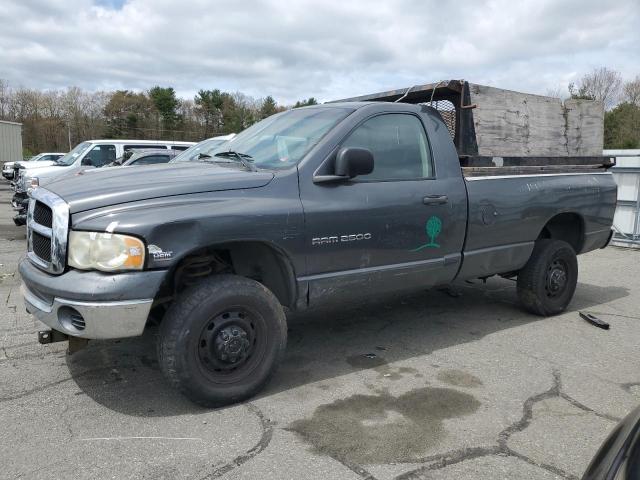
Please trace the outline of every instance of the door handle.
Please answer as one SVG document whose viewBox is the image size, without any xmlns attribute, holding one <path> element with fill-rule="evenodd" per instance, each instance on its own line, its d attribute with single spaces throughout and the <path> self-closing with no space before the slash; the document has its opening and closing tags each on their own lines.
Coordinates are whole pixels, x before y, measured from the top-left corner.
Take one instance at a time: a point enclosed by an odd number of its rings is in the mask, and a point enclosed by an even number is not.
<svg viewBox="0 0 640 480">
<path fill-rule="evenodd" d="M 423 204 L 428 205 L 442 205 L 447 203 L 448 199 L 447 195 L 428 195 L 423 198 Z"/>
</svg>

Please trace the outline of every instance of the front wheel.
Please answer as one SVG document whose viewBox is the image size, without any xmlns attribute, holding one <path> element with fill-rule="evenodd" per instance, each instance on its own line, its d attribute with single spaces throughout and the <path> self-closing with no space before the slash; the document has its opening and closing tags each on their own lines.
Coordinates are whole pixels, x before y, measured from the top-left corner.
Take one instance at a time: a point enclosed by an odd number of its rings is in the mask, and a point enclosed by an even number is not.
<svg viewBox="0 0 640 480">
<path fill-rule="evenodd" d="M 163 373 L 170 383 L 194 402 L 207 407 L 215 407 L 240 401 L 253 396 L 265 386 L 284 355 L 287 336 L 286 320 L 282 307 L 274 295 L 261 284 L 253 280 L 233 275 L 218 275 L 206 279 L 182 293 L 168 311 L 161 324 L 158 351 L 159 364 Z"/>
<path fill-rule="evenodd" d="M 517 290 L 520 301 L 526 310 L 541 316 L 551 316 L 561 313 L 566 309 L 572 298 L 577 284 L 578 268 L 576 254 L 571 246 L 564 241 L 548 239 L 541 239 L 536 242 L 530 258 L 527 263 L 520 271 L 517 278 Z"/>
</svg>

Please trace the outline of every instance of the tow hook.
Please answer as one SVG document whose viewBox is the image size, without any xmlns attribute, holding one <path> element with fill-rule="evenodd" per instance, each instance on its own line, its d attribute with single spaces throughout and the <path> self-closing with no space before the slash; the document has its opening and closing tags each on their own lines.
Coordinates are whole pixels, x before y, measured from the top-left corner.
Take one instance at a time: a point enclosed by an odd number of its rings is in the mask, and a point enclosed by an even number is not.
<svg viewBox="0 0 640 480">
<path fill-rule="evenodd" d="M 38 340 L 40 344 L 46 344 L 60 342 L 68 340 L 68 354 L 73 354 L 87 346 L 89 340 L 87 339 L 70 336 L 55 330 L 38 331 Z"/>
<path fill-rule="evenodd" d="M 54 330 L 45 330 L 38 332 L 38 342 L 41 344 L 46 344 L 60 342 L 68 340 L 69 336 L 61 332 Z"/>
</svg>

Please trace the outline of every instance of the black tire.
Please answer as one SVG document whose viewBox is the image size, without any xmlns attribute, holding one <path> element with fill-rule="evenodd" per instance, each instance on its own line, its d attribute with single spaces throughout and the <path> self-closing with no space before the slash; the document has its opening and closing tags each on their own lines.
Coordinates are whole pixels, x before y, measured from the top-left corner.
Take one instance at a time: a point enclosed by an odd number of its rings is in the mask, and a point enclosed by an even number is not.
<svg viewBox="0 0 640 480">
<path fill-rule="evenodd" d="M 171 385 L 179 390 L 192 401 L 206 407 L 216 407 L 244 400 L 254 395 L 262 389 L 270 379 L 284 355 L 287 337 L 286 319 L 282 307 L 273 293 L 261 284 L 253 280 L 233 275 L 215 275 L 184 291 L 168 310 L 161 324 L 158 346 L 158 358 L 161 370 Z"/>
<path fill-rule="evenodd" d="M 566 309 L 573 297 L 577 283 L 578 269 L 576 254 L 572 247 L 564 241 L 548 239 L 541 239 L 536 242 L 532 253 L 526 265 L 519 271 L 517 279 L 517 291 L 519 299 L 525 309 L 532 313 L 543 316 L 551 316 L 561 313 Z"/>
</svg>

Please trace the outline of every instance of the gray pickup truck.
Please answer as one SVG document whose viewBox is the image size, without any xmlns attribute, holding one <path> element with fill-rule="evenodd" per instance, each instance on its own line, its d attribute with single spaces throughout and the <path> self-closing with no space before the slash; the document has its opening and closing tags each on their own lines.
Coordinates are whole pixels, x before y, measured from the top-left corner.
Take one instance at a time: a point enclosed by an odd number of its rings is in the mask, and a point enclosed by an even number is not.
<svg viewBox="0 0 640 480">
<path fill-rule="evenodd" d="M 265 386 L 284 354 L 287 337 L 284 307 L 293 310 L 448 285 L 454 281 L 499 275 L 517 279 L 517 291 L 523 308 L 538 315 L 557 315 L 569 306 L 579 274 L 575 255 L 606 247 L 610 239 L 617 189 L 605 158 L 568 158 L 531 166 L 532 160 L 487 159 L 460 155 L 440 113 L 427 105 L 384 102 L 349 102 L 327 104 L 282 112 L 255 124 L 215 151 L 187 164 L 152 165 L 141 169 L 116 169 L 59 181 L 33 190 L 28 212 L 28 253 L 19 265 L 27 310 L 52 329 L 44 338 L 109 339 L 141 335 L 150 318 L 160 320 L 158 351 L 160 367 L 170 383 L 200 405 L 217 406 L 249 398 Z"/>
</svg>

